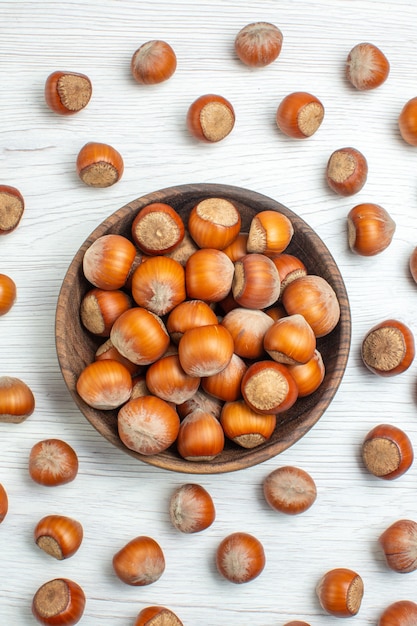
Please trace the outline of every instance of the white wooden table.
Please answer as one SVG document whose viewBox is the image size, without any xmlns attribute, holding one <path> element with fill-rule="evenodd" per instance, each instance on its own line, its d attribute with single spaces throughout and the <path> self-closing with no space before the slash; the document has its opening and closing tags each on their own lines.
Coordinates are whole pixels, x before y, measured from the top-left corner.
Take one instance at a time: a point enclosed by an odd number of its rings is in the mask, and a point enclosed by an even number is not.
<svg viewBox="0 0 417 626">
<path fill-rule="evenodd" d="M 398 378 L 381 379 L 364 370 L 359 354 L 362 337 L 370 327 L 388 317 L 400 318 L 417 333 L 417 288 L 408 274 L 408 258 L 417 241 L 417 150 L 404 144 L 399 135 L 396 119 L 405 101 L 417 95 L 416 42 L 417 3 L 412 0 L 308 0 L 196 1 L 76 0 L 69 2 L 0 0 L 0 144 L 1 182 L 19 188 L 27 202 L 20 228 L 0 241 L 0 272 L 11 275 L 18 287 L 18 300 L 10 313 L 0 319 L 0 375 L 19 376 L 31 386 L 36 397 L 36 412 L 22 425 L 0 424 L 0 481 L 9 493 L 9 513 L 0 528 L 0 624 L 32 625 L 31 600 L 40 584 L 62 575 L 78 581 L 87 595 L 84 626 L 129 626 L 141 608 L 151 604 L 168 605 L 188 626 L 280 626 L 297 617 L 317 626 L 337 623 L 338 619 L 324 615 L 315 595 L 315 584 L 325 571 L 338 566 L 354 568 L 364 579 L 365 593 L 357 624 L 374 625 L 384 607 L 397 599 L 417 600 L 415 574 L 399 575 L 387 569 L 376 539 L 389 524 L 402 517 L 417 519 L 417 464 L 405 476 L 391 483 L 371 477 L 362 466 L 359 447 L 367 431 L 383 421 L 403 428 L 417 448 L 417 362 Z M 277 199 L 304 218 L 325 241 L 342 270 L 350 298 L 353 326 L 351 353 L 346 373 L 335 399 L 318 424 L 302 440 L 273 460 L 233 474 L 193 477 L 211 492 L 218 517 L 212 527 L 200 535 L 182 536 L 171 527 L 166 506 L 172 490 L 190 478 L 142 464 L 102 439 L 75 407 L 63 382 L 55 352 L 54 333 L 55 304 L 65 271 L 78 247 L 104 218 L 130 200 L 160 188 L 191 182 L 215 182 L 247 187 Z M 260 486 L 267 473 L 285 463 L 304 467 L 315 479 L 319 493 L 315 505 L 300 517 L 277 515 L 265 503 Z M 346 216 L 350 208 L 361 201 L 378 202 L 390 212 L 398 227 L 390 249 L 375 258 L 356 257 L 347 249 Z M 219 578 L 214 565 L 214 550 L 225 534 L 239 530 L 254 533 L 264 544 L 268 562 L 262 575 L 248 585 L 234 585 Z M 133 536 L 150 533 L 164 548 L 167 570 L 158 582 L 145 588 L 127 587 L 115 577 L 111 564 L 113 554 Z M 78 479 L 67 485 L 51 489 L 35 484 L 28 475 L 28 454 L 34 443 L 47 437 L 63 438 L 77 450 L 80 463 Z M 191 140 L 185 126 L 186 109 L 197 96 L 210 92 L 222 94 L 234 104 L 237 118 L 233 133 L 220 144 L 204 145 Z M 282 97 L 293 90 L 309 90 L 321 99 L 327 112 L 322 126 L 315 136 L 303 143 L 285 138 L 275 126 L 275 111 Z M 280 59 L 265 69 L 251 71 L 234 57 L 233 40 L 241 26 L 259 20 L 276 23 L 285 35 Z M 47 110 L 43 97 L 44 79 L 56 69 L 84 72 L 92 79 L 94 94 L 89 106 L 77 116 L 63 118 Z M 124 155 L 125 173 L 120 183 L 103 190 L 85 187 L 76 176 L 75 161 L 81 145 L 92 140 L 110 143 Z M 47 513 L 64 513 L 82 521 L 86 538 L 77 554 L 65 562 L 54 561 L 34 546 L 34 524 Z M 360 41 L 370 41 L 382 48 L 392 64 L 389 80 L 374 92 L 356 92 L 344 80 L 344 64 L 348 51 Z M 144 89 L 132 80 L 129 67 L 131 55 L 140 44 L 155 37 L 170 42 L 178 56 L 178 69 L 169 82 Z M 368 183 L 354 199 L 336 196 L 324 183 L 324 168 L 333 149 L 353 145 L 366 155 L 369 165 Z"/>
</svg>

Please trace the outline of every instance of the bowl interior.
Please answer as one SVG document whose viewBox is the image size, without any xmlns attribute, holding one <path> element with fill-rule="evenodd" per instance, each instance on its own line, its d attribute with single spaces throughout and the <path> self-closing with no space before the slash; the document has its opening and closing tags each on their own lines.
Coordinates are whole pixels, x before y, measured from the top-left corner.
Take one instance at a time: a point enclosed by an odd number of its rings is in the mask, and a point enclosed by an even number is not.
<svg viewBox="0 0 417 626">
<path fill-rule="evenodd" d="M 142 461 L 168 470 L 196 474 L 207 474 L 234 471 L 260 463 L 280 453 L 303 437 L 321 417 L 333 398 L 341 382 L 346 366 L 350 347 L 351 329 L 351 319 L 348 298 L 343 279 L 333 257 L 323 242 L 302 218 L 278 202 L 264 195 L 234 186 L 215 184 L 189 184 L 163 189 L 134 200 L 112 214 L 94 230 L 75 255 L 64 278 L 58 298 L 56 316 L 56 345 L 59 364 L 66 384 L 75 402 L 85 417 L 99 433 L 118 448 Z M 163 202 L 171 205 L 182 217 L 186 226 L 189 212 L 197 201 L 211 197 L 222 197 L 234 202 L 240 211 L 242 219 L 242 230 L 247 232 L 252 217 L 261 210 L 274 209 L 290 217 L 294 227 L 294 236 L 286 251 L 300 258 L 307 267 L 308 273 L 320 275 L 328 281 L 335 291 L 340 304 L 341 316 L 337 327 L 328 335 L 317 340 L 317 346 L 323 357 L 326 370 L 324 381 L 315 393 L 305 398 L 299 398 L 292 408 L 279 416 L 276 428 L 270 440 L 253 449 L 245 449 L 228 440 L 221 455 L 209 462 L 193 462 L 182 459 L 177 452 L 175 446 L 159 454 L 148 457 L 129 450 L 120 440 L 117 430 L 117 410 L 107 411 L 98 411 L 85 404 L 76 392 L 76 381 L 83 368 L 92 361 L 97 347 L 105 340 L 93 336 L 81 325 L 79 310 L 82 298 L 91 287 L 83 275 L 82 262 L 85 251 L 98 237 L 111 233 L 121 234 L 129 237 L 131 224 L 139 209 L 153 202 Z"/>
</svg>

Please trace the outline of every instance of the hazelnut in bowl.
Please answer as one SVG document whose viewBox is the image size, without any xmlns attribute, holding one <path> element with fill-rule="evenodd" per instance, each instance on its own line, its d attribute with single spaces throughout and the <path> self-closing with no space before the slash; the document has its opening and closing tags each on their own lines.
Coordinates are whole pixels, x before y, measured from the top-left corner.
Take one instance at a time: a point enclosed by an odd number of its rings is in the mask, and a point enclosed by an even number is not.
<svg viewBox="0 0 417 626">
<path fill-rule="evenodd" d="M 58 361 L 68 390 L 82 414 L 107 441 L 139 460 L 164 469 L 193 474 L 225 473 L 249 467 L 278 455 L 309 432 L 329 406 L 342 381 L 350 350 L 351 318 L 347 293 L 339 268 L 325 244 L 302 218 L 274 199 L 248 189 L 222 184 L 186 184 L 160 190 L 131 201 L 113 213 L 93 231 L 72 259 L 58 295 L 55 329 Z"/>
</svg>

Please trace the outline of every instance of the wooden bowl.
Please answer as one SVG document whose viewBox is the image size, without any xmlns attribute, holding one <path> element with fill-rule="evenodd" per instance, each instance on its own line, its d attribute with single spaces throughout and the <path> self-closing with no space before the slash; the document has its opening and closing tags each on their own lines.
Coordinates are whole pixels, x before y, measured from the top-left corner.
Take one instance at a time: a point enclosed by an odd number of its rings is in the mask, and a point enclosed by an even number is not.
<svg viewBox="0 0 417 626">
<path fill-rule="evenodd" d="M 58 298 L 56 316 L 56 346 L 60 367 L 66 384 L 75 402 L 85 417 L 99 433 L 118 448 L 141 461 L 164 469 L 193 474 L 210 474 L 234 471 L 258 464 L 277 455 L 303 437 L 321 417 L 331 402 L 341 382 L 346 366 L 350 347 L 351 329 L 351 319 L 348 298 L 343 279 L 333 257 L 321 239 L 302 219 L 277 201 L 255 192 L 237 187 L 218 184 L 190 184 L 163 189 L 134 200 L 115 212 L 96 228 L 77 252 L 66 273 Z M 194 462 L 185 460 L 178 455 L 175 445 L 162 453 L 152 456 L 144 456 L 130 450 L 120 441 L 117 429 L 117 410 L 105 411 L 95 410 L 83 402 L 76 392 L 76 382 L 82 369 L 93 360 L 96 349 L 103 339 L 98 340 L 85 330 L 80 321 L 80 304 L 83 296 L 91 287 L 83 275 L 82 262 L 85 251 L 100 236 L 111 233 L 121 234 L 130 237 L 130 228 L 134 217 L 141 208 L 153 202 L 164 202 L 174 207 L 186 223 L 188 214 L 196 202 L 209 197 L 222 197 L 230 200 L 239 208 L 242 219 L 242 231 L 247 231 L 252 217 L 260 211 L 271 208 L 281 212 L 290 218 L 294 227 L 294 236 L 286 251 L 299 257 L 305 264 L 309 273 L 320 275 L 328 281 L 336 292 L 341 307 L 341 316 L 337 327 L 328 335 L 318 340 L 318 348 L 322 354 L 326 369 L 324 381 L 315 393 L 305 398 L 299 398 L 293 407 L 281 416 L 270 440 L 253 449 L 246 449 L 227 441 L 224 451 L 211 462 Z"/>
</svg>

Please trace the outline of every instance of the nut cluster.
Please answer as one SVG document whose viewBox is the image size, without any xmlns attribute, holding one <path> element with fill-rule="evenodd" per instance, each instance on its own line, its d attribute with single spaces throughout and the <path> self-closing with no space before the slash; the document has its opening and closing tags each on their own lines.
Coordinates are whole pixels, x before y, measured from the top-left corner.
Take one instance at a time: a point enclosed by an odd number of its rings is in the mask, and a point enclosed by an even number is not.
<svg viewBox="0 0 417 626">
<path fill-rule="evenodd" d="M 110 234 L 101 236 L 86 250 L 83 260 L 84 275 L 91 285 L 82 300 L 80 316 L 85 329 L 97 338 L 104 338 L 97 351 L 99 356 L 80 372 L 76 386 L 78 394 L 87 405 L 99 410 L 117 410 L 118 434 L 127 448 L 143 455 L 159 454 L 174 444 L 182 458 L 196 462 L 212 460 L 223 451 L 226 440 L 247 448 L 258 446 L 271 437 L 280 414 L 291 409 L 298 397 L 312 394 L 324 379 L 325 369 L 319 349 L 319 340 L 333 331 L 339 321 L 340 307 L 335 291 L 324 278 L 308 273 L 304 264 L 288 252 L 294 230 L 291 221 L 284 213 L 266 209 L 253 216 L 247 233 L 241 233 L 241 216 L 235 204 L 225 198 L 212 197 L 197 201 L 185 225 L 174 207 L 159 203 L 147 205 L 133 217 L 130 236 Z M 178 261 L 176 255 L 187 235 L 194 245 Z M 220 412 L 216 414 L 201 401 L 201 395 L 218 401 Z M 277 320 L 268 310 L 282 306 L 283 315 Z M 141 377 L 141 392 L 136 385 L 136 377 Z M 232 245 L 239 239 L 239 253 Z"/>
<path fill-rule="evenodd" d="M 88 332 L 106 341 L 97 348 L 96 359 L 78 376 L 77 391 L 86 403 L 98 410 L 118 410 L 118 433 L 126 446 L 145 455 L 159 453 L 176 442 L 180 455 L 194 461 L 212 459 L 222 451 L 225 437 L 241 447 L 256 447 L 272 436 L 279 414 L 290 409 L 300 397 L 314 393 L 323 380 L 326 370 L 316 341 L 334 330 L 341 312 L 331 286 L 320 277 L 308 274 L 303 262 L 287 253 L 293 227 L 285 216 L 267 211 L 254 217 L 249 233 L 241 233 L 239 211 L 225 199 L 206 199 L 194 207 L 187 229 L 171 206 L 148 207 L 135 218 L 130 239 L 115 235 L 101 238 L 90 247 L 84 258 L 84 274 L 92 287 L 83 299 L 79 317 Z M 405 372 L 415 358 L 412 332 L 402 323 L 390 319 L 372 329 L 364 339 L 361 356 L 369 370 L 384 377 Z M 393 426 L 382 425 L 370 431 L 363 444 L 363 460 L 370 473 L 389 480 L 407 472 L 414 458 L 408 435 Z M 32 610 L 35 618 L 42 624 L 76 624 L 84 614 L 85 596 L 80 586 L 67 578 L 56 578 L 42 585 L 33 597 Z M 351 250 L 366 257 L 378 254 L 390 245 L 396 225 L 385 209 L 375 204 L 360 204 L 348 214 L 348 239 Z M 266 564 L 262 542 L 248 533 L 238 532 L 225 537 L 216 551 L 216 564 L 220 574 L 233 583 L 249 582 L 259 575 Z M 314 480 L 300 468 L 280 467 L 265 478 L 263 486 L 265 499 L 274 510 L 289 514 L 303 513 L 314 503 L 317 494 Z M 127 543 L 113 558 L 114 573 L 126 584 L 143 586 L 157 581 L 165 569 L 164 553 L 156 540 L 141 535 Z M 41 485 L 56 486 L 75 480 L 79 458 L 67 443 L 49 438 L 32 447 L 29 462 L 30 477 Z M 187 115 L 188 131 L 197 139 L 211 144 L 223 140 L 235 127 L 235 111 L 225 97 L 208 93 L 190 105 Z M 362 578 L 350 569 L 340 568 L 327 572 L 317 584 L 318 600 L 325 611 L 340 618 L 358 614 L 364 590 Z M 324 120 L 324 106 L 316 96 L 300 91 L 285 96 L 276 111 L 276 123 L 282 134 L 301 140 L 313 136 Z M 183 485 L 171 497 L 169 512 L 173 526 L 183 533 L 201 532 L 215 521 L 215 509 L 210 494 L 200 485 Z M 235 55 L 248 67 L 265 67 L 278 58 L 284 40 L 281 31 L 272 24 L 262 22 L 246 25 L 235 38 Z M 75 169 L 85 185 L 101 188 L 115 184 L 123 176 L 124 164 L 121 154 L 108 144 L 89 142 L 79 151 Z M 45 82 L 45 102 L 53 112 L 70 116 L 86 108 L 92 96 L 91 80 L 82 73 L 56 71 Z M 62 561 L 78 551 L 84 534 L 80 523 L 63 515 L 48 515 L 37 523 L 33 536 L 41 551 Z M 173 48 L 163 40 L 144 43 L 131 57 L 131 74 L 142 85 L 162 83 L 174 74 L 178 63 Z M 374 44 L 360 43 L 351 50 L 346 60 L 346 78 L 358 91 L 378 88 L 388 77 L 390 66 L 385 56 Z M 368 172 L 367 160 L 356 148 L 337 149 L 329 158 L 325 177 L 330 188 L 343 197 L 353 195 L 364 187 Z M 417 569 L 416 522 L 399 519 L 378 538 L 389 569 L 407 573 Z M 0 377 L 0 421 L 21 422 L 34 412 L 34 395 L 21 379 Z M 0 234 L 10 234 L 19 224 L 26 206 L 19 190 L 4 184 L 0 188 Z M 416 624 L 417 605 L 406 600 L 393 603 L 380 615 L 379 626 Z M 417 146 L 417 98 L 409 100 L 397 118 L 401 136 L 409 145 Z M 140 612 L 134 624 L 183 624 L 175 614 L 163 606 L 149 606 Z M 16 298 L 16 285 L 7 275 L 0 275 L 0 316 L 9 312 Z M 0 484 L 0 523 L 8 513 L 8 495 Z M 417 251 L 410 256 L 410 273 L 417 282 Z M 308 626 L 306 622 L 292 621 L 288 625 Z"/>
<path fill-rule="evenodd" d="M 264 569 L 266 562 L 266 554 L 262 542 L 255 536 L 247 532 L 240 531 L 231 533 L 222 539 L 215 550 L 214 560 L 219 574 L 228 581 L 237 584 L 247 583 L 258 577 Z M 126 584 L 133 586 L 144 586 L 152 584 L 160 578 L 165 570 L 165 555 L 159 543 L 153 538 L 146 536 L 139 536 L 132 539 L 113 556 L 113 569 L 118 578 Z M 264 491 L 266 500 L 275 510 L 294 515 L 302 513 L 314 503 L 316 493 L 314 481 L 305 471 L 294 467 L 282 467 L 266 476 L 264 483 Z M 185 483 L 176 488 L 171 495 L 168 505 L 169 518 L 174 528 L 182 533 L 189 534 L 199 533 L 209 528 L 215 522 L 216 512 L 212 497 L 204 487 L 195 483 Z M 149 607 L 138 615 L 137 624 L 147 623 L 139 620 L 149 617 L 158 616 L 166 611 L 166 617 L 171 616 L 169 610 L 164 607 Z M 173 623 L 177 624 L 177 617 L 172 614 Z"/>
<path fill-rule="evenodd" d="M 66 577 L 50 579 L 41 585 L 33 596 L 32 603 L 32 614 L 39 623 L 52 626 L 58 624 L 73 626 L 80 621 L 84 613 L 86 602 L 86 597 L 83 589 L 78 583 Z M 30 477 L 39 484 L 48 487 L 58 487 L 74 480 L 78 472 L 78 457 L 75 451 L 67 442 L 56 439 L 46 439 L 36 443 L 30 451 L 28 467 Z M 33 532 L 33 540 L 40 550 L 49 557 L 62 561 L 71 558 L 79 549 L 83 540 L 84 533 L 82 523 L 68 516 L 60 514 L 48 514 L 38 521 Z M 7 495 L 3 500 L 6 506 L 3 505 L 3 513 L 7 512 Z"/>
</svg>

